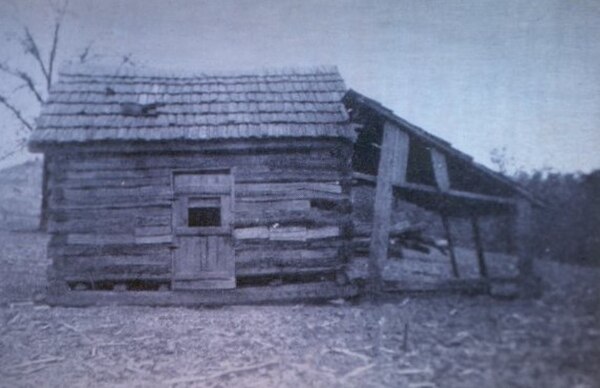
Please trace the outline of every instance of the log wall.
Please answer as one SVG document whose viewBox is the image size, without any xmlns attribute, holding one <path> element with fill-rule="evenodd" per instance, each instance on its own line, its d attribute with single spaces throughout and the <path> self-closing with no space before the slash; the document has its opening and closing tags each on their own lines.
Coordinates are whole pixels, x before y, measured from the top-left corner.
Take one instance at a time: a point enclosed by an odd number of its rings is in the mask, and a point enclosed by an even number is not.
<svg viewBox="0 0 600 388">
<path fill-rule="evenodd" d="M 171 179 L 172 171 L 217 168 L 232 168 L 235 182 L 235 197 L 233 231 L 237 277 L 279 277 L 310 273 L 332 274 L 341 269 L 348 259 L 351 234 L 351 143 L 342 139 L 296 139 L 286 146 L 282 139 L 276 148 L 266 148 L 254 143 L 245 148 L 228 149 L 226 144 L 203 151 L 178 151 L 146 152 L 129 147 L 125 153 L 106 146 L 106 150 L 64 149 L 49 154 L 49 231 L 52 235 L 47 252 L 53 262 L 50 276 L 55 285 L 83 283 L 100 288 L 104 285 L 136 280 L 164 283 L 170 282 L 173 250 L 172 216 L 173 194 Z"/>
</svg>

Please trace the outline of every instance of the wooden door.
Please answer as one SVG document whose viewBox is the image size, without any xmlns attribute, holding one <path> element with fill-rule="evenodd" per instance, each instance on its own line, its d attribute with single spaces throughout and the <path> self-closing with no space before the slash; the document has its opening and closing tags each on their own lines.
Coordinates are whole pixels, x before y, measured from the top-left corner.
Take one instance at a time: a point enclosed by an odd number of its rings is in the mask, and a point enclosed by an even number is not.
<svg viewBox="0 0 600 388">
<path fill-rule="evenodd" d="M 232 233 L 233 179 L 228 170 L 213 170 L 209 171 L 175 173 L 173 179 L 174 197 L 173 219 L 176 247 L 174 253 L 172 289 L 217 289 L 236 288 L 234 254 L 232 243 Z"/>
</svg>

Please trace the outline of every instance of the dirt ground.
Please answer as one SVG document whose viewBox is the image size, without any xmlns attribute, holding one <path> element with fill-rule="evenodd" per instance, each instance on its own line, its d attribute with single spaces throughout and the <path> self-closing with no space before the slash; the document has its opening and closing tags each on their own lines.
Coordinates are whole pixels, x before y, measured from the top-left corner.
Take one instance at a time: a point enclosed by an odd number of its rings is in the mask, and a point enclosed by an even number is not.
<svg viewBox="0 0 600 388">
<path fill-rule="evenodd" d="M 132 307 L 54 308 L 32 302 L 43 291 L 46 261 L 44 254 L 45 237 L 41 234 L 0 232 L 0 387 L 225 387 L 230 386 L 255 387 L 443 387 L 600 387 L 600 269 L 576 267 L 558 263 L 536 262 L 537 270 L 544 278 L 545 294 L 540 300 L 501 300 L 483 296 L 406 296 L 379 306 L 338 301 L 321 305 L 235 306 L 207 309 Z"/>
</svg>

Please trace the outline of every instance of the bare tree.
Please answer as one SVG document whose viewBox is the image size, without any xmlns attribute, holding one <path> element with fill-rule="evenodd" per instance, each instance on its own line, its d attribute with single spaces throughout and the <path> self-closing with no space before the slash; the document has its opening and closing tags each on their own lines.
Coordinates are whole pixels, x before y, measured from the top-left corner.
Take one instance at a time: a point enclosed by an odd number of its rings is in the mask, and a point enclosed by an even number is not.
<svg viewBox="0 0 600 388">
<path fill-rule="evenodd" d="M 0 72 L 6 76 L 11 77 L 20 83 L 19 89 L 26 88 L 34 102 L 41 105 L 48 93 L 53 81 L 57 52 L 59 47 L 61 27 L 67 10 L 68 1 L 58 3 L 50 3 L 55 17 L 51 37 L 50 51 L 44 56 L 29 27 L 23 25 L 23 31 L 19 42 L 25 53 L 33 62 L 37 70 L 35 74 L 12 66 L 4 59 L 0 60 Z M 27 117 L 22 108 L 18 107 L 16 103 L 11 100 L 13 96 L 0 93 L 0 106 L 9 111 L 18 122 L 23 133 L 18 140 L 14 149 L 1 156 L 0 160 L 5 159 L 25 148 L 28 135 L 34 128 L 33 122 Z M 45 158 L 43 168 L 42 191 L 42 199 L 39 229 L 45 230 L 47 223 L 47 163 Z M 43 85 L 37 85 L 36 79 L 43 79 Z"/>
</svg>

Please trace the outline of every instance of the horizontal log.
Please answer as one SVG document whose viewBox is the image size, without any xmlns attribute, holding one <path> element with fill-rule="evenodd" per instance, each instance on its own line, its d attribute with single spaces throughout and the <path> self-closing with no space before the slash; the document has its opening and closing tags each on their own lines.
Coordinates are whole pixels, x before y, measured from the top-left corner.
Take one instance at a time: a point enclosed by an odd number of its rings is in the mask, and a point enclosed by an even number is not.
<svg viewBox="0 0 600 388">
<path fill-rule="evenodd" d="M 263 267 L 259 268 L 255 267 L 241 268 L 236 268 L 236 277 L 245 277 L 270 276 L 277 277 L 281 276 L 311 275 L 316 275 L 320 274 L 327 275 L 337 272 L 342 267 L 334 263 L 330 263 L 332 264 L 321 267 L 287 267 L 283 266 L 271 267 Z"/>
<path fill-rule="evenodd" d="M 114 275 L 120 275 L 134 279 L 138 279 L 142 277 L 146 274 L 151 275 L 166 275 L 170 274 L 171 268 L 171 263 L 155 264 L 126 264 L 106 266 L 102 264 L 90 263 L 83 268 L 79 267 L 66 267 L 64 277 L 66 278 L 70 275 L 77 275 L 81 273 L 85 273 L 89 277 L 97 279 L 101 279 L 104 277 Z"/>
<path fill-rule="evenodd" d="M 156 153 L 151 155 L 145 154 L 134 154 L 126 156 L 120 156 L 104 154 L 88 154 L 81 157 L 72 157 L 68 160 L 54 160 L 50 167 L 51 171 L 57 170 L 82 171 L 107 170 L 108 169 L 117 170 L 124 167 L 129 168 L 153 170 L 154 169 L 193 168 L 208 168 L 228 166 L 254 166 L 277 167 L 326 167 L 334 170 L 338 167 L 343 167 L 344 160 L 328 151 L 315 150 L 308 152 L 283 152 L 279 153 L 273 152 L 261 154 L 239 153 L 235 154 L 229 153 L 220 153 L 209 154 L 197 152 L 180 155 L 174 154 Z"/>
<path fill-rule="evenodd" d="M 276 224 L 280 226 L 300 226 L 309 227 L 332 226 L 338 226 L 352 222 L 351 216 L 329 211 L 323 211 L 311 209 L 307 211 L 266 211 L 236 212 L 235 216 L 234 227 L 239 228 L 258 226 L 271 226 Z"/>
<path fill-rule="evenodd" d="M 292 262 L 306 262 L 326 258 L 338 258 L 340 255 L 340 248 L 325 248 L 315 249 L 265 249 L 240 251 L 236 252 L 236 266 L 251 266 L 255 264 L 255 261 L 261 261 L 265 260 L 271 262 L 280 262 L 284 265 L 291 265 Z"/>
<path fill-rule="evenodd" d="M 151 244 L 139 245 L 131 243 L 127 244 L 87 245 L 68 245 L 53 243 L 48 245 L 48 257 L 53 258 L 67 256 L 136 256 L 159 255 L 168 255 L 171 251 L 168 244 Z"/>
<path fill-rule="evenodd" d="M 158 236 L 171 235 L 171 225 L 166 225 L 164 226 L 139 226 L 135 228 L 134 235 L 137 237 Z"/>
<path fill-rule="evenodd" d="M 80 244 L 85 245 L 96 245 L 119 244 L 127 244 L 135 242 L 134 236 L 127 234 L 108 234 L 92 233 L 88 234 L 80 233 L 72 233 L 66 235 L 67 239 L 67 244 L 71 244 L 76 245 Z"/>
<path fill-rule="evenodd" d="M 163 168 L 151 169 L 131 169 L 123 164 L 120 168 L 110 169 L 98 167 L 98 170 L 92 170 L 82 171 L 73 169 L 70 166 L 50 172 L 51 176 L 59 182 L 68 182 L 100 180 L 107 180 L 147 179 L 153 181 L 158 180 L 171 179 L 172 169 Z"/>
<path fill-rule="evenodd" d="M 140 227 L 145 226 L 164 226 L 171 225 L 172 219 L 170 215 L 166 216 L 135 216 L 135 225 Z"/>
<path fill-rule="evenodd" d="M 132 188 L 152 186 L 163 187 L 170 187 L 171 183 L 171 179 L 170 175 L 163 175 L 165 176 L 147 177 L 122 177 L 100 178 L 75 178 L 52 181 L 49 187 L 50 189 L 57 188 L 88 189 L 99 188 Z"/>
<path fill-rule="evenodd" d="M 56 222 L 54 218 L 49 220 L 47 229 L 49 233 L 118 233 L 129 234 L 133 233 L 135 221 L 135 218 L 126 218 L 121 217 L 117 218 L 98 218 L 76 219 L 60 222 Z"/>
<path fill-rule="evenodd" d="M 234 230 L 234 237 L 239 240 L 250 239 L 267 239 L 275 241 L 303 241 L 317 239 L 325 239 L 335 237 L 339 237 L 341 234 L 339 226 L 329 226 L 331 227 L 311 228 L 307 229 L 306 227 L 263 227 L 241 228 Z"/>
<path fill-rule="evenodd" d="M 337 257 L 320 257 L 322 258 L 306 259 L 291 259 L 275 258 L 255 259 L 249 260 L 243 263 L 236 263 L 236 274 L 238 270 L 246 270 L 270 268 L 273 269 L 282 268 L 286 268 L 289 270 L 305 268 L 322 268 L 327 267 L 331 268 L 334 267 L 336 268 L 343 265 L 343 261 Z"/>
<path fill-rule="evenodd" d="M 234 240 L 234 245 L 236 253 L 247 251 L 276 250 L 312 249 L 331 248 L 340 248 L 350 246 L 347 240 L 340 238 L 332 238 L 330 239 L 320 239 L 301 241 L 277 241 L 265 239 L 238 239 Z"/>
<path fill-rule="evenodd" d="M 79 220 L 87 220 L 91 222 L 100 219 L 131 219 L 135 220 L 137 225 L 155 225 L 170 224 L 171 214 L 171 206 L 144 206 L 129 208 L 94 208 L 72 209 L 51 209 L 49 216 L 52 221 L 57 222 L 63 222 Z"/>
<path fill-rule="evenodd" d="M 307 227 L 299 227 L 289 226 L 287 227 L 273 227 L 269 228 L 269 239 L 279 241 L 305 241 L 307 238 Z"/>
<path fill-rule="evenodd" d="M 64 282 L 73 283 L 87 283 L 110 282 L 118 282 L 137 281 L 141 280 L 143 281 L 162 282 L 166 283 L 171 281 L 171 277 L 170 273 L 142 273 L 138 274 L 124 273 L 98 272 L 91 275 L 87 273 L 65 274 L 62 279 Z M 92 290 L 89 292 L 100 292 Z"/>
<path fill-rule="evenodd" d="M 298 199 L 302 200 L 306 199 L 311 200 L 318 199 L 336 201 L 348 199 L 347 194 L 338 194 L 298 189 L 300 190 L 272 192 L 242 192 L 236 191 L 236 203 L 245 202 L 254 202 L 275 201 L 294 200 Z"/>
<path fill-rule="evenodd" d="M 80 245 L 104 245 L 125 244 L 129 244 L 133 243 L 138 244 L 149 244 L 170 243 L 172 240 L 172 235 L 138 236 L 134 236 L 130 234 L 108 234 L 92 233 L 88 234 L 80 233 L 72 233 L 67 235 L 67 244 Z"/>
<path fill-rule="evenodd" d="M 165 197 L 171 197 L 173 192 L 170 187 L 164 187 L 151 185 L 133 188 L 125 187 L 100 188 L 86 189 L 75 189 L 69 188 L 52 190 L 51 195 L 57 199 L 63 199 L 74 203 L 87 201 L 91 202 L 99 200 L 105 200 L 109 198 L 121 198 L 130 200 L 140 198 L 145 198 L 150 196 Z"/>
<path fill-rule="evenodd" d="M 164 235 L 142 236 L 136 236 L 135 239 L 135 243 L 138 244 L 149 244 L 168 243 L 172 243 L 173 239 L 173 235 L 169 234 L 168 235 Z"/>
<path fill-rule="evenodd" d="M 298 191 L 309 191 L 336 194 L 342 194 L 342 187 L 339 182 L 335 181 L 333 182 L 328 182 L 324 183 L 318 182 L 304 182 L 282 183 L 254 183 L 236 184 L 235 187 L 236 194 L 244 195 L 244 194 L 249 196 L 253 193 L 261 194 L 266 193 L 291 192 Z"/>
<path fill-rule="evenodd" d="M 409 190 L 426 193 L 439 196 L 440 200 L 444 199 L 449 200 L 456 199 L 471 200 L 477 202 L 488 202 L 500 204 L 514 204 L 515 200 L 510 197 L 504 197 L 491 195 L 480 193 L 455 190 L 449 190 L 442 192 L 436 187 L 423 184 L 405 182 L 399 185 L 394 185 L 394 189 L 402 191 L 403 190 Z M 353 174 L 355 180 L 361 181 L 369 184 L 374 185 L 376 181 L 376 177 L 366 174 L 355 172 Z"/>
<path fill-rule="evenodd" d="M 52 305 L 82 306 L 107 305 L 134 305 L 167 306 L 181 305 L 190 306 L 259 303 L 276 302 L 296 302 L 310 300 L 324 300 L 354 296 L 358 294 L 358 289 L 352 285 L 340 286 L 334 282 L 315 282 L 309 283 L 283 285 L 278 287 L 244 287 L 228 290 L 211 290 L 167 292 L 155 291 L 122 292 L 110 291 L 70 291 L 58 294 L 49 295 L 46 302 Z"/>
<path fill-rule="evenodd" d="M 126 209 L 130 210 L 135 209 L 141 210 L 146 208 L 165 207 L 170 209 L 173 201 L 171 196 L 167 197 L 162 197 L 148 196 L 132 198 L 130 197 L 111 197 L 100 200 L 92 201 L 88 201 L 84 199 L 80 201 L 67 201 L 59 199 L 55 199 L 51 195 L 49 201 L 52 211 L 79 210 L 101 210 L 122 209 Z"/>
<path fill-rule="evenodd" d="M 221 167 L 227 164 L 245 166 L 260 166 L 266 168 L 284 159 L 286 155 L 229 155 L 225 154 L 217 155 L 210 155 L 197 153 L 184 155 L 170 154 L 157 154 L 149 156 L 143 154 L 139 155 L 123 156 L 90 155 L 77 160 L 63 161 L 57 161 L 50 165 L 50 169 L 76 171 L 88 171 L 117 170 L 124 165 L 127 169 L 144 170 L 171 169 L 182 168 L 195 169 Z M 320 164 L 326 164 L 321 159 Z M 331 157 L 329 161 L 335 161 Z"/>
<path fill-rule="evenodd" d="M 306 199 L 300 200 L 293 200 L 267 200 L 259 202 L 242 202 L 236 203 L 236 216 L 245 212 L 256 212 L 260 213 L 269 211 L 273 212 L 274 211 L 300 211 L 309 210 L 311 207 L 311 201 Z"/>
<path fill-rule="evenodd" d="M 68 256 L 56 257 L 53 262 L 56 270 L 64 272 L 74 272 L 96 270 L 101 270 L 112 271 L 114 268 L 126 266 L 142 266 L 147 265 L 152 266 L 154 265 L 171 266 L 171 256 L 170 252 L 162 252 L 160 253 L 150 253 L 146 255 L 140 256 L 117 255 L 111 256 Z"/>
</svg>

